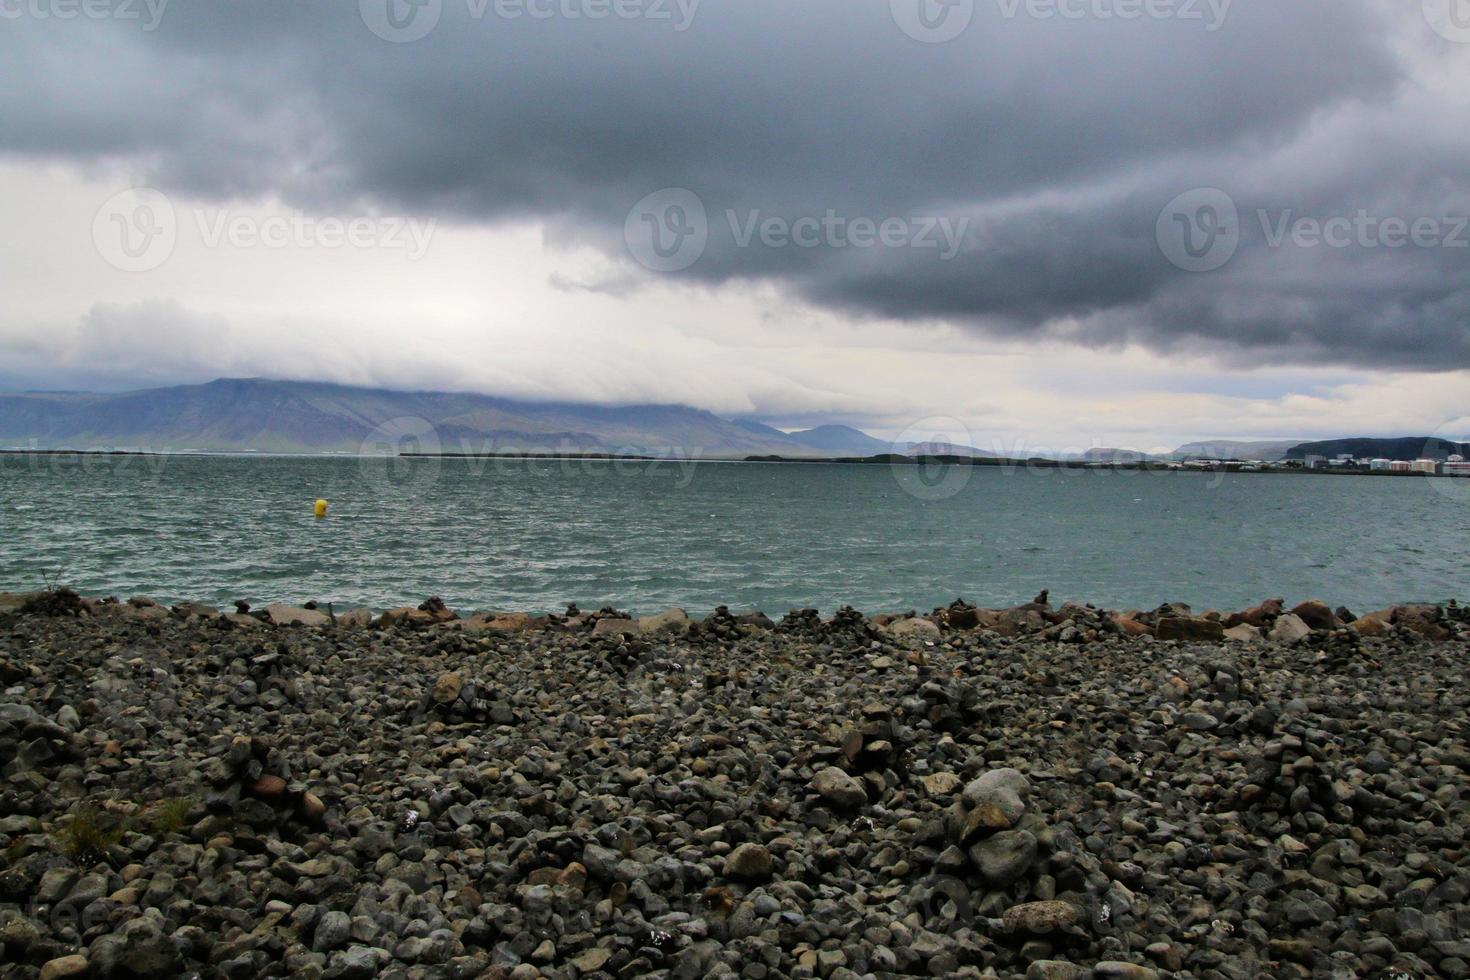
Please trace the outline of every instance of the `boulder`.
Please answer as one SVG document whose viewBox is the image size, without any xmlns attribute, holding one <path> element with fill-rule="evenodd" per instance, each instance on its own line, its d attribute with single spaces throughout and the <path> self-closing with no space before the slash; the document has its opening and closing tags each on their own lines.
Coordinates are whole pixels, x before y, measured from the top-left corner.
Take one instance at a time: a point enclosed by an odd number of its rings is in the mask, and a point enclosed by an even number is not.
<svg viewBox="0 0 1470 980">
<path fill-rule="evenodd" d="M 1395 610 L 1391 608 L 1369 613 L 1357 618 L 1351 623 L 1351 627 L 1362 636 L 1381 636 L 1391 632 Z"/>
<path fill-rule="evenodd" d="M 1006 910 L 1003 916 L 1003 923 L 1008 931 L 1034 935 L 1045 935 L 1078 926 L 1082 920 L 1082 910 L 1071 902 L 1055 901 L 1037 901 L 1014 906 Z"/>
<path fill-rule="evenodd" d="M 1159 619 L 1154 635 L 1160 640 L 1173 640 L 1193 642 L 1208 642 L 1224 640 L 1224 629 L 1218 621 L 1200 618 L 1166 617 Z"/>
<path fill-rule="evenodd" d="M 1121 633 L 1130 637 L 1135 637 L 1152 634 L 1153 630 L 1148 624 L 1137 618 L 1140 614 L 1136 612 L 1113 615 L 1113 621 Z"/>
<path fill-rule="evenodd" d="M 1246 623 L 1242 623 L 1224 631 L 1224 637 L 1230 641 L 1248 643 L 1261 642 L 1264 635 L 1260 628 Z"/>
<path fill-rule="evenodd" d="M 434 702 L 441 705 L 449 705 L 458 699 L 464 687 L 464 678 L 458 673 L 445 673 L 438 678 L 433 688 L 431 696 Z"/>
<path fill-rule="evenodd" d="M 1026 798 L 1030 793 L 1030 786 L 1025 776 L 1015 769 L 1005 768 L 988 771 L 970 783 L 963 790 L 962 801 L 969 809 L 965 825 L 964 840 L 984 830 L 1005 830 L 1015 825 L 1026 812 Z"/>
<path fill-rule="evenodd" d="M 1284 612 L 1284 601 L 1279 599 L 1272 599 L 1250 609 L 1230 615 L 1224 622 L 1224 626 L 1228 629 L 1243 624 L 1249 625 L 1262 629 L 1267 629 Z"/>
<path fill-rule="evenodd" d="M 925 641 L 937 641 L 941 636 L 940 628 L 933 622 L 927 619 L 917 617 L 899 620 L 890 624 L 886 628 L 889 634 L 899 639 L 909 639 Z"/>
<path fill-rule="evenodd" d="M 1286 643 L 1297 641 L 1312 635 L 1312 629 L 1299 617 L 1294 614 L 1288 613 L 1279 618 L 1269 633 L 1269 637 L 1273 642 Z"/>
<path fill-rule="evenodd" d="M 1037 856 L 1037 839 L 1029 831 L 1013 830 L 998 833 L 970 846 L 968 853 L 971 861 L 990 888 L 997 889 L 1005 888 L 1019 879 L 1030 869 Z"/>
<path fill-rule="evenodd" d="M 277 603 L 268 605 L 262 611 L 271 623 L 278 626 L 285 625 L 300 625 L 310 627 L 321 627 L 329 624 L 331 620 L 327 614 L 319 610 L 300 608 Z"/>
<path fill-rule="evenodd" d="M 638 624 L 643 634 L 652 635 L 662 633 L 687 633 L 691 624 L 685 610 L 672 608 L 656 615 L 640 618 Z"/>
<path fill-rule="evenodd" d="M 766 847 L 753 843 L 745 843 L 734 849 L 725 859 L 723 870 L 724 876 L 753 881 L 761 881 L 769 879 L 773 872 L 774 862 L 771 854 Z"/>
<path fill-rule="evenodd" d="M 597 621 L 593 630 L 593 635 L 600 636 L 637 635 L 642 632 L 638 622 L 630 619 L 612 618 L 605 618 Z"/>
<path fill-rule="evenodd" d="M 867 802 L 867 795 L 862 783 L 839 768 L 830 767 L 817 773 L 809 785 L 824 799 L 835 806 L 844 809 L 854 809 L 861 806 Z"/>
<path fill-rule="evenodd" d="M 1298 617 L 1312 630 L 1328 631 L 1339 627 L 1339 622 L 1328 605 L 1318 600 L 1311 600 L 1301 603 L 1292 610 L 1292 614 Z"/>
</svg>

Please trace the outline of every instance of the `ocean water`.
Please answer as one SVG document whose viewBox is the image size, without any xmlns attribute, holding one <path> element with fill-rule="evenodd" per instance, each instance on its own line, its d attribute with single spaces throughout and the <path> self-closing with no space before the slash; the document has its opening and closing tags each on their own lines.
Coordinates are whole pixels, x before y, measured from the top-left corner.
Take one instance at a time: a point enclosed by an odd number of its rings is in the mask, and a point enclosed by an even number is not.
<svg viewBox="0 0 1470 980">
<path fill-rule="evenodd" d="M 316 601 L 384 608 L 439 595 L 456 609 L 559 611 L 569 601 L 591 609 L 609 603 L 641 615 L 676 605 L 701 614 L 720 604 L 778 615 L 793 607 L 853 605 L 866 612 L 928 609 L 960 597 L 991 607 L 1024 602 L 1046 587 L 1055 602 L 1074 598 L 1120 609 L 1182 600 L 1200 608 L 1238 608 L 1269 597 L 1320 598 L 1361 611 L 1396 602 L 1470 597 L 1470 481 L 952 467 L 269 457 L 10 457 L 0 457 L 0 591 L 35 590 L 51 575 L 86 594 L 214 602 Z M 314 519 L 311 506 L 319 496 L 333 502 L 328 519 Z"/>
</svg>

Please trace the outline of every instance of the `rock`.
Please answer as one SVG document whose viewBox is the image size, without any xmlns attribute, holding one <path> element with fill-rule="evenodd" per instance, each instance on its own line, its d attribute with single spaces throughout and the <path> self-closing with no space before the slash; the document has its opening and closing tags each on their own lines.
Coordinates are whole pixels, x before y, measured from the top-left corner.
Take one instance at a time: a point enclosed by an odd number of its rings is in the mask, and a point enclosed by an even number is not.
<svg viewBox="0 0 1470 980">
<path fill-rule="evenodd" d="M 42 965 L 39 975 L 39 980 L 67 980 L 86 976 L 89 969 L 89 961 L 85 955 L 74 954 L 53 959 Z"/>
<path fill-rule="evenodd" d="M 353 945 L 349 949 L 332 954 L 326 976 L 343 980 L 370 980 L 378 974 L 378 952 L 371 948 L 359 945 Z"/>
<path fill-rule="evenodd" d="M 1218 641 L 1224 638 L 1224 628 L 1220 622 L 1206 619 L 1177 617 L 1165 617 L 1159 619 L 1154 633 L 1158 640 L 1172 640 L 1192 642 L 1207 642 Z"/>
<path fill-rule="evenodd" d="M 1351 624 L 1351 628 L 1361 635 L 1367 637 L 1382 636 L 1391 632 L 1394 612 L 1392 608 L 1369 613 L 1354 620 Z"/>
<path fill-rule="evenodd" d="M 456 701 L 460 696 L 465 684 L 463 676 L 458 673 L 451 672 L 440 675 L 434 685 L 431 696 L 435 703 L 441 705 L 449 705 Z"/>
<path fill-rule="evenodd" d="M 1004 830 L 1014 826 L 1026 810 L 1025 798 L 1030 794 L 1030 784 L 1017 769 L 1005 768 L 988 771 L 967 785 L 963 792 L 963 803 L 969 808 L 962 842 L 967 840 L 977 832 L 985 830 Z"/>
<path fill-rule="evenodd" d="M 1337 628 L 1340 624 L 1329 606 L 1325 603 L 1318 600 L 1312 600 L 1301 603 L 1290 612 L 1313 630 L 1328 631 Z"/>
<path fill-rule="evenodd" d="M 310 627 L 320 627 L 328 625 L 331 621 L 327 614 L 318 610 L 293 607 L 278 603 L 265 606 L 262 611 L 273 625 L 298 625 Z"/>
<path fill-rule="evenodd" d="M 1002 831 L 970 846 L 968 853 L 971 861 L 989 886 L 996 889 L 1005 888 L 1023 876 L 1035 861 L 1037 853 L 1037 839 L 1027 830 Z"/>
<path fill-rule="evenodd" d="M 1284 612 L 1284 601 L 1279 599 L 1273 599 L 1245 611 L 1233 614 L 1226 618 L 1223 625 L 1227 629 L 1243 624 L 1252 626 L 1262 630 L 1268 630 L 1274 622 Z"/>
<path fill-rule="evenodd" d="M 687 633 L 691 624 L 689 619 L 684 610 L 675 608 L 667 610 L 657 615 L 641 618 L 638 622 L 639 630 L 646 635 L 655 635 L 666 632 L 675 633 Z"/>
<path fill-rule="evenodd" d="M 843 809 L 855 809 L 867 803 L 867 794 L 860 782 L 842 770 L 835 767 L 830 767 L 817 773 L 812 780 L 810 785 L 821 797 L 833 805 Z"/>
<path fill-rule="evenodd" d="M 1262 630 L 1258 627 L 1245 623 L 1241 623 L 1224 631 L 1224 638 L 1234 642 L 1249 643 L 1263 642 L 1264 638 Z"/>
<path fill-rule="evenodd" d="M 771 877 L 773 870 L 773 858 L 768 849 L 762 845 L 751 843 L 746 843 L 739 846 L 726 857 L 723 872 L 725 876 L 748 880 L 766 880 Z"/>
<path fill-rule="evenodd" d="M 897 620 L 886 627 L 887 632 L 897 639 L 904 640 L 927 641 L 938 641 L 941 637 L 940 628 L 933 622 L 927 619 L 919 618 Z"/>
<path fill-rule="evenodd" d="M 1283 643 L 1288 643 L 1300 640 L 1310 636 L 1312 632 L 1311 628 L 1300 618 L 1294 614 L 1286 614 L 1278 618 L 1269 635 L 1269 639 L 1274 642 Z"/>
<path fill-rule="evenodd" d="M 328 952 L 340 949 L 348 944 L 351 937 L 352 920 L 344 911 L 327 911 L 317 923 L 312 944 L 313 952 Z"/>
<path fill-rule="evenodd" d="M 1003 917 L 1003 922 L 1007 930 L 1035 935 L 1043 935 L 1066 930 L 1079 925 L 1082 920 L 1082 910 L 1072 903 L 1059 901 L 1041 901 L 1022 904 L 1007 909 Z"/>
<path fill-rule="evenodd" d="M 637 621 L 621 618 L 604 618 L 597 621 L 593 630 L 594 636 L 619 636 L 626 635 L 635 636 L 640 634 L 641 630 Z"/>
<path fill-rule="evenodd" d="M 1103 961 L 1096 964 L 1093 969 L 1093 975 L 1099 980 L 1157 980 L 1158 974 L 1156 970 L 1123 961 Z"/>
<path fill-rule="evenodd" d="M 961 778 L 956 774 L 948 772 L 940 772 L 923 777 L 922 782 L 926 793 L 932 796 L 947 796 L 952 794 L 963 785 Z"/>
<path fill-rule="evenodd" d="M 1068 962 L 1055 960 L 1039 960 L 1030 964 L 1025 975 L 1026 980 L 1079 980 L 1088 974 L 1087 969 Z"/>
</svg>

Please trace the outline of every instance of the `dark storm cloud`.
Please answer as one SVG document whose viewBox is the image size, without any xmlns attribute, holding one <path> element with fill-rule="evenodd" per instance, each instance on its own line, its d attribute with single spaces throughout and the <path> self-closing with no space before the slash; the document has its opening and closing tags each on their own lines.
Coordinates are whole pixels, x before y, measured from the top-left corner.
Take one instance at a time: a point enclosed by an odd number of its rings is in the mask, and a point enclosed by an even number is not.
<svg viewBox="0 0 1470 980">
<path fill-rule="evenodd" d="M 125 21 L 19 18 L 0 25 L 0 54 L 12 82 L 0 92 L 0 151 L 101 164 L 122 159 L 164 190 L 221 200 L 276 194 L 303 208 L 369 204 L 474 223 L 539 218 L 556 241 L 591 244 L 626 260 L 629 209 L 661 188 L 688 188 L 705 210 L 698 259 L 671 275 L 704 282 L 770 278 L 821 304 L 859 315 L 949 320 L 1005 337 L 1044 333 L 1102 347 L 1132 342 L 1256 363 L 1283 360 L 1439 369 L 1470 366 L 1470 255 L 1443 226 L 1436 244 L 1319 246 L 1271 237 L 1281 218 L 1325 221 L 1367 209 L 1375 219 L 1448 219 L 1470 212 L 1466 103 L 1435 105 L 1410 77 L 1419 59 L 1452 63 L 1470 52 L 1432 32 L 1414 2 L 1390 5 L 1363 0 L 1177 0 L 1203 17 L 1101 18 L 1130 0 L 1088 0 L 1081 17 L 1030 17 L 1025 0 L 976 0 L 973 23 L 949 44 L 920 43 L 900 28 L 906 1 L 628 0 L 648 16 L 588 18 L 616 0 L 541 0 L 549 18 L 499 16 L 496 0 L 428 0 L 435 28 L 413 43 L 388 43 L 367 28 L 384 0 L 353 4 L 176 1 L 151 32 Z M 1214 235 L 1218 216 L 1186 196 L 1182 224 L 1158 220 L 1167 204 L 1194 188 L 1222 188 L 1238 217 L 1238 242 L 1223 264 L 1183 257 L 1160 234 Z M 901 221 L 890 244 L 853 243 L 887 220 Z"/>
</svg>

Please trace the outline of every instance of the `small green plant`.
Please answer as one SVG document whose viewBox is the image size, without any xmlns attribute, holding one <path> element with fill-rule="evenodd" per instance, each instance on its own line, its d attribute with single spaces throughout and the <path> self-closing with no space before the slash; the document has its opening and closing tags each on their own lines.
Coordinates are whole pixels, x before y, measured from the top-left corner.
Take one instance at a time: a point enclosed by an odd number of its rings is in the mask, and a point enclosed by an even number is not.
<svg viewBox="0 0 1470 980">
<path fill-rule="evenodd" d="M 110 819 L 95 805 L 86 804 L 78 807 L 57 835 L 60 849 L 80 865 L 89 866 L 106 860 L 108 849 L 121 840 L 123 828 Z"/>
<path fill-rule="evenodd" d="M 196 802 L 192 796 L 181 796 L 162 799 L 151 805 L 146 811 L 145 822 L 150 829 L 161 835 L 176 833 L 188 825 L 188 818 Z"/>
</svg>

